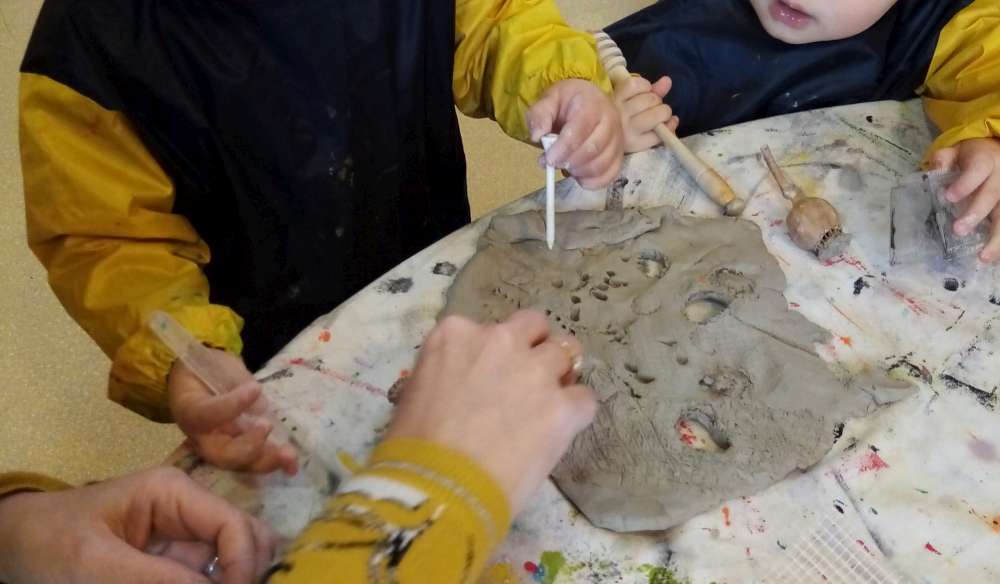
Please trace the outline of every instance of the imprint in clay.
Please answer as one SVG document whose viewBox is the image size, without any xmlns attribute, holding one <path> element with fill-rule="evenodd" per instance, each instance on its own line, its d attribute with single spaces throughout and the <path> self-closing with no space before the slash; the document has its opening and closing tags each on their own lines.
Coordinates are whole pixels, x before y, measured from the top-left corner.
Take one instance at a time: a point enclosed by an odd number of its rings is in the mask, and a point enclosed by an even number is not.
<svg viewBox="0 0 1000 584">
<path fill-rule="evenodd" d="M 534 308 L 546 314 L 555 331 L 579 338 L 589 356 L 582 380 L 595 389 L 602 404 L 593 425 L 582 433 L 552 475 L 559 487 L 596 526 L 622 531 L 667 529 L 734 497 L 751 495 L 819 461 L 833 445 L 836 425 L 908 395 L 910 388 L 886 379 L 839 379 L 815 353 L 814 345 L 829 341 L 829 334 L 786 307 L 784 274 L 763 245 L 758 227 L 744 220 L 686 218 L 664 207 L 654 209 L 564 213 L 557 215 L 557 250 L 546 249 L 542 216 L 536 212 L 496 217 L 481 239 L 477 253 L 460 272 L 449 291 L 445 314 L 461 314 L 481 322 L 500 321 L 519 308 Z"/>
</svg>

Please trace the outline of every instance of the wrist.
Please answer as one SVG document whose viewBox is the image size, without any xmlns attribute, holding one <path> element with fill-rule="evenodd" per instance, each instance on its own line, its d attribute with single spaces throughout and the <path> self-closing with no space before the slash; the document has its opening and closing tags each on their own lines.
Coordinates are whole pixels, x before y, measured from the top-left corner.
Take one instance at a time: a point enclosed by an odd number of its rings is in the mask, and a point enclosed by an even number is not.
<svg viewBox="0 0 1000 584">
<path fill-rule="evenodd" d="M 24 539 L 23 529 L 25 512 L 25 508 L 35 498 L 45 494 L 35 491 L 18 491 L 0 496 L 0 582 L 13 582 L 16 571 L 17 559 L 22 556 L 18 549 L 19 544 L 23 543 Z"/>
</svg>

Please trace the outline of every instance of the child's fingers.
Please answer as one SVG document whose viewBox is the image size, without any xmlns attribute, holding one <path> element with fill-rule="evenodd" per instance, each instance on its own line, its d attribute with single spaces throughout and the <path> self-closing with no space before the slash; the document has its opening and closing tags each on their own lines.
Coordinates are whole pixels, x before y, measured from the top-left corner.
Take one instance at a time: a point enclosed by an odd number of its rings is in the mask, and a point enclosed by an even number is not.
<svg viewBox="0 0 1000 584">
<path fill-rule="evenodd" d="M 640 135 L 630 138 L 626 153 L 631 154 L 631 153 L 640 152 L 659 146 L 661 143 L 660 137 L 651 131 L 649 131 Z"/>
<path fill-rule="evenodd" d="M 177 424 L 187 433 L 200 433 L 213 431 L 233 421 L 250 408 L 261 396 L 262 388 L 258 382 L 251 381 L 240 385 L 231 391 L 219 396 L 212 396 L 206 388 L 201 392 L 198 387 L 193 387 L 188 391 L 184 391 L 177 396 L 174 409 Z"/>
<path fill-rule="evenodd" d="M 961 173 L 958 178 L 945 192 L 945 197 L 952 202 L 957 202 L 966 198 L 982 186 L 995 170 L 995 162 L 992 156 L 979 150 L 971 150 L 959 159 L 959 165 L 961 169 Z M 980 218 L 985 216 L 984 212 Z"/>
<path fill-rule="evenodd" d="M 558 115 L 560 105 L 559 100 L 559 92 L 556 90 L 549 90 L 526 112 L 525 116 L 530 135 L 531 142 L 538 143 L 545 134 L 552 132 L 555 121 Z"/>
<path fill-rule="evenodd" d="M 1000 259 L 1000 207 L 996 207 L 990 215 L 993 224 L 991 238 L 980 253 L 980 259 L 984 262 L 990 263 Z"/>
<path fill-rule="evenodd" d="M 664 76 L 651 86 L 651 91 L 662 99 L 668 94 L 672 87 L 672 80 L 669 76 Z"/>
<path fill-rule="evenodd" d="M 641 133 L 650 132 L 659 124 L 667 124 L 673 117 L 671 108 L 664 104 L 644 111 L 632 117 L 630 121 L 630 128 Z"/>
<path fill-rule="evenodd" d="M 566 163 L 571 156 L 576 153 L 602 120 L 601 111 L 599 107 L 582 105 L 583 96 L 576 94 L 566 108 L 567 113 L 560 130 L 558 138 L 546 154 L 546 159 L 550 165 L 560 168 L 564 168 L 573 172 L 572 166 L 568 168 Z"/>
<path fill-rule="evenodd" d="M 616 126 L 608 120 L 602 120 L 593 130 L 591 134 L 584 140 L 580 147 L 570 154 L 564 165 L 568 169 L 576 175 L 582 173 L 588 164 L 608 149 Z"/>
<path fill-rule="evenodd" d="M 679 126 L 679 117 L 675 115 L 668 121 L 667 125 L 670 130 L 676 134 L 677 130 Z"/>
<path fill-rule="evenodd" d="M 622 160 L 620 139 L 616 137 L 610 146 L 574 174 L 582 187 L 591 190 L 605 187 L 617 176 L 620 169 Z"/>
<path fill-rule="evenodd" d="M 622 103 L 638 95 L 651 92 L 652 86 L 645 78 L 641 77 L 633 76 L 616 87 L 614 92 L 615 100 Z"/>
<path fill-rule="evenodd" d="M 669 107 L 664 104 L 661 98 L 651 92 L 646 92 L 630 99 L 622 105 L 622 109 L 627 116 L 634 116 L 651 109 L 661 106 Z"/>
<path fill-rule="evenodd" d="M 929 162 L 932 170 L 947 170 L 951 169 L 956 165 L 958 158 L 958 149 L 954 147 L 942 149 L 933 154 Z"/>
<path fill-rule="evenodd" d="M 246 428 L 244 432 L 235 437 L 228 436 L 218 433 L 210 433 L 196 437 L 197 450 L 199 455 L 204 459 L 217 467 L 229 470 L 241 470 L 255 467 L 255 472 L 263 472 L 258 461 L 263 455 L 272 426 L 268 421 L 258 418 Z M 277 468 L 277 461 L 272 461 L 270 470 Z"/>
<path fill-rule="evenodd" d="M 960 236 L 965 236 L 972 232 L 981 221 L 992 213 L 1000 202 L 1000 176 L 988 179 L 977 190 L 969 207 L 963 215 L 955 222 L 954 229 L 955 233 Z"/>
</svg>

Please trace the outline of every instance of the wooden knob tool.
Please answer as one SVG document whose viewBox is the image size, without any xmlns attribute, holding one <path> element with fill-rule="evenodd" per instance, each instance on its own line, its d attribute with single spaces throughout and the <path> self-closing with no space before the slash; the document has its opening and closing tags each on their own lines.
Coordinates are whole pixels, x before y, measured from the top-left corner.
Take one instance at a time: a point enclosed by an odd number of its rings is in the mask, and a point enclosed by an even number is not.
<svg viewBox="0 0 1000 584">
<path fill-rule="evenodd" d="M 727 216 L 740 216 L 747 205 L 744 200 L 738 197 L 731 187 L 719 173 L 695 155 L 666 125 L 661 123 L 654 130 L 664 145 L 671 150 L 684 168 L 707 195 L 722 208 Z M 617 86 L 629 80 L 631 76 L 627 69 L 627 62 L 618 46 L 611 37 L 602 31 L 594 33 L 597 44 L 598 55 L 613 84 Z"/>
</svg>

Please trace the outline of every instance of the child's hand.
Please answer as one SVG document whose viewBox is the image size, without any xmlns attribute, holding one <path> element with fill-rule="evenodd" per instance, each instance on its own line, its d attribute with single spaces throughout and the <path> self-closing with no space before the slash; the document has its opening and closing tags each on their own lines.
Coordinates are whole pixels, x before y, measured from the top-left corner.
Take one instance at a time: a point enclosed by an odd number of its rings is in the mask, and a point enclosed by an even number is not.
<svg viewBox="0 0 1000 584">
<path fill-rule="evenodd" d="M 953 227 L 956 235 L 963 236 L 972 232 L 979 223 L 989 216 L 993 220 L 991 239 L 980 253 L 980 259 L 985 262 L 993 262 L 1000 258 L 1000 140 L 992 138 L 966 140 L 954 147 L 940 150 L 931 159 L 932 166 L 936 169 L 949 169 L 957 166 L 961 173 L 958 179 L 945 193 L 946 198 L 953 203 L 968 200 L 968 207 L 965 212 L 955 223 Z"/>
<path fill-rule="evenodd" d="M 532 141 L 538 143 L 543 135 L 552 132 L 559 133 L 559 138 L 543 157 L 553 166 L 567 170 L 584 188 L 593 189 L 604 187 L 616 177 L 621 167 L 624 141 L 620 114 L 612 101 L 596 86 L 588 81 L 569 79 L 553 84 L 537 103 L 525 114 Z"/>
<path fill-rule="evenodd" d="M 268 473 L 280 468 L 288 474 L 297 473 L 297 453 L 291 445 L 279 445 L 267 439 L 273 427 L 271 423 L 258 415 L 264 411 L 266 402 L 262 394 L 262 387 L 247 369 L 241 359 L 222 350 L 213 350 L 216 370 L 222 372 L 224 378 L 236 380 L 235 385 L 224 394 L 216 396 L 179 360 L 175 362 L 168 378 L 168 398 L 171 411 L 178 426 L 188 438 L 196 453 L 207 462 L 224 469 Z M 244 428 L 240 423 L 240 417 L 244 412 L 251 415 L 243 420 L 252 420 Z"/>
<path fill-rule="evenodd" d="M 615 101 L 621 113 L 625 139 L 624 148 L 626 153 L 639 152 L 659 145 L 661 140 L 653 131 L 656 126 L 662 123 L 675 133 L 680 120 L 673 115 L 671 107 L 662 101 L 672 87 L 672 81 L 668 76 L 661 77 L 655 84 L 651 84 L 644 78 L 635 76 L 615 88 Z"/>
</svg>

